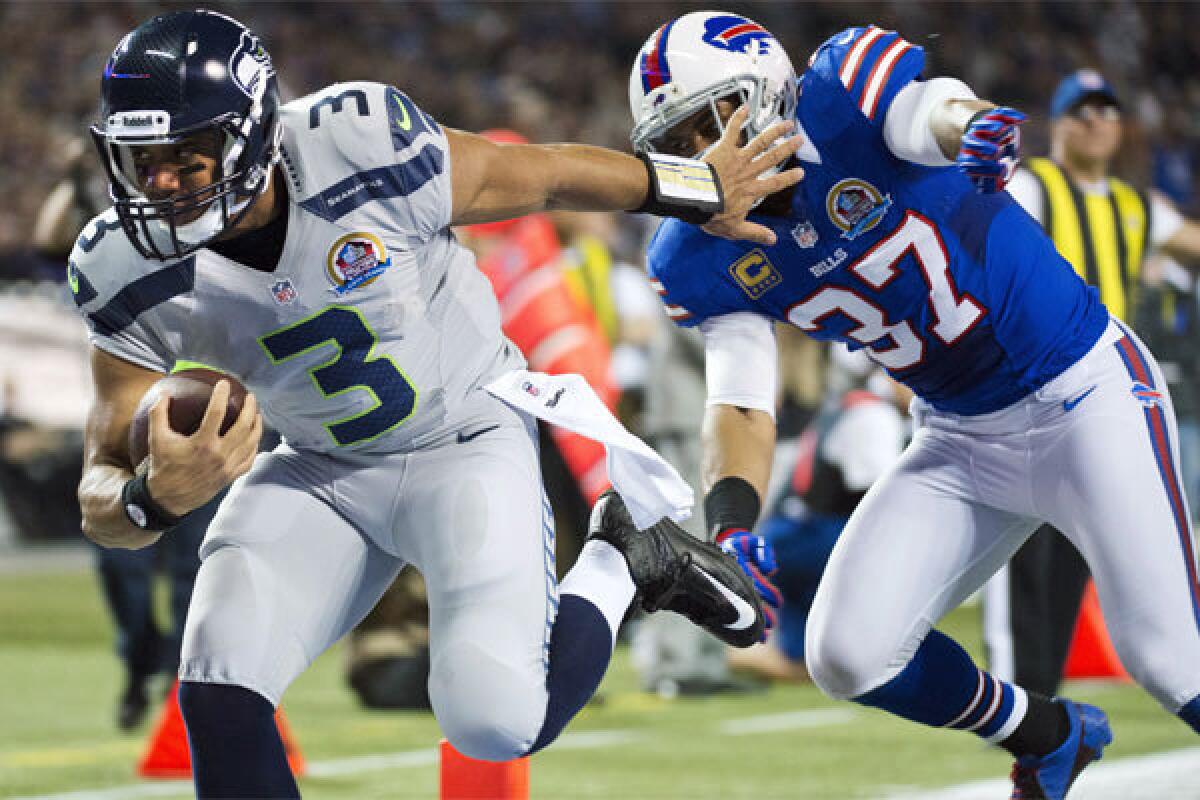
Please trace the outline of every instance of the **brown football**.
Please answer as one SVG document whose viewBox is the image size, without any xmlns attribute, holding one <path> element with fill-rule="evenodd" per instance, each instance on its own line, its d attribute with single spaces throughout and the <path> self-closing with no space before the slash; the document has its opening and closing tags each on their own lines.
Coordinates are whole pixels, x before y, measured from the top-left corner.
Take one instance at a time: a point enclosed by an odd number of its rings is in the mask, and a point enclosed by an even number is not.
<svg viewBox="0 0 1200 800">
<path fill-rule="evenodd" d="M 134 414 L 129 433 L 128 446 L 131 463 L 136 470 L 148 454 L 149 409 L 157 398 L 164 394 L 169 398 L 168 417 L 171 428 L 177 432 L 189 435 L 197 430 L 207 408 L 212 391 L 218 381 L 224 379 L 230 383 L 231 391 L 221 430 L 222 435 L 230 428 L 240 413 L 247 390 L 236 378 L 214 370 L 199 368 L 176 371 L 159 380 L 146 392 Z"/>
</svg>

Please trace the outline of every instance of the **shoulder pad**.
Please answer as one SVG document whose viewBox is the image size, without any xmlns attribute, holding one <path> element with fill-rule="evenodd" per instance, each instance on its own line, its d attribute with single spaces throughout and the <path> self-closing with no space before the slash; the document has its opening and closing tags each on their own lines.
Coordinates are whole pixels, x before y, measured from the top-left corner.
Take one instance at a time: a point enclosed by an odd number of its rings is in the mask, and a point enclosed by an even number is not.
<svg viewBox="0 0 1200 800">
<path fill-rule="evenodd" d="M 399 234 L 419 233 L 426 236 L 442 222 L 441 217 L 449 213 L 447 156 L 448 147 L 444 132 L 436 122 L 398 89 L 375 82 L 339 83 L 284 106 L 284 164 L 298 192 L 301 207 L 332 222 L 356 212 L 356 224 L 368 223 Z M 424 198 L 416 204 L 426 207 L 423 214 L 399 208 L 432 183 L 437 187 L 422 194 L 446 196 Z"/>
<path fill-rule="evenodd" d="M 91 221 L 79 238 L 68 260 L 67 284 L 76 305 L 94 332 L 110 335 L 126 328 L 143 313 L 174 296 L 191 291 L 195 283 L 195 254 L 173 262 L 161 262 L 143 258 L 127 241 L 114 212 L 110 210 Z"/>
<path fill-rule="evenodd" d="M 822 78 L 825 84 L 848 95 L 865 118 L 880 126 L 896 92 L 920 74 L 924 67 L 924 49 L 910 43 L 897 33 L 870 26 L 849 28 L 829 38 L 814 53 L 809 62 L 810 70 Z"/>
<path fill-rule="evenodd" d="M 141 272 L 148 270 L 147 261 L 130 244 L 114 209 L 110 208 L 87 223 L 77 239 L 68 260 L 68 287 L 77 306 L 82 307 L 100 298 L 114 294 Z"/>
</svg>

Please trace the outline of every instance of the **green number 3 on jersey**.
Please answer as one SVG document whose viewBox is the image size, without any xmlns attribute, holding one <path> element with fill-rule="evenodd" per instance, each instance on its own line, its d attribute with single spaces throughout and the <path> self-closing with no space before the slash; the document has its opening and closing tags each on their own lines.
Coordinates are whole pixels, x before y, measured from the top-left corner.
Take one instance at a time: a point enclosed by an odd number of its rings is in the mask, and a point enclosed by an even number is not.
<svg viewBox="0 0 1200 800">
<path fill-rule="evenodd" d="M 278 364 L 328 344 L 337 346 L 330 359 L 309 369 L 315 385 L 326 398 L 355 390 L 368 391 L 375 400 L 374 406 L 358 414 L 324 424 L 338 446 L 347 446 L 372 440 L 390 431 L 408 419 L 416 409 L 418 398 L 417 390 L 390 356 L 372 356 L 378 338 L 357 309 L 347 306 L 333 305 L 303 320 L 260 337 L 259 341 L 273 363 Z"/>
</svg>

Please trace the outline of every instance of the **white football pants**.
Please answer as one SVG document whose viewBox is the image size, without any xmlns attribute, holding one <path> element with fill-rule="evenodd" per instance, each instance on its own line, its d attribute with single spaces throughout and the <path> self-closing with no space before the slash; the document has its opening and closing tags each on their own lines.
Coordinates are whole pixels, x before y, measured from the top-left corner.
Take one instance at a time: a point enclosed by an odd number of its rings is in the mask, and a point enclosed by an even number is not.
<svg viewBox="0 0 1200 800">
<path fill-rule="evenodd" d="M 917 400 L 912 408 L 919 429 L 901 460 L 873 486 L 857 509 L 834 550 L 813 606 L 807 633 L 807 656 L 814 681 L 829 695 L 841 699 L 854 698 L 889 681 L 904 668 L 930 628 L 984 583 L 1043 520 L 1067 535 L 1089 563 L 1117 652 L 1132 676 L 1172 713 L 1200 693 L 1200 599 L 1190 519 L 1180 483 L 1175 419 L 1161 371 L 1141 342 L 1114 320 L 1097 345 L 1077 363 L 1034 394 L 1001 411 L 973 417 L 942 413 Z"/>
</svg>

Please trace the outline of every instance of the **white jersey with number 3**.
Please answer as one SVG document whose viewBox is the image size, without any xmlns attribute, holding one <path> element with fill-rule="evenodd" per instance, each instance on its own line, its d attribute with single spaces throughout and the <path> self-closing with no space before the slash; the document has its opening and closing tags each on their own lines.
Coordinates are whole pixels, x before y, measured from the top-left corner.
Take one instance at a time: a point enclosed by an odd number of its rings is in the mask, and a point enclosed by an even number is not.
<svg viewBox="0 0 1200 800">
<path fill-rule="evenodd" d="M 450 231 L 451 187 L 447 140 L 439 125 L 396 88 L 362 81 L 335 85 L 284 106 L 281 175 L 289 198 L 286 242 L 277 268 L 269 273 L 246 267 L 205 248 L 177 261 L 161 262 L 141 257 L 127 240 L 112 209 L 90 222 L 70 257 L 69 283 L 95 346 L 119 358 L 164 373 L 180 362 L 194 362 L 232 374 L 258 396 L 266 419 L 293 447 L 327 452 L 344 449 L 381 452 L 410 451 L 470 422 L 485 403 L 480 387 L 497 374 L 524 365 L 520 354 L 503 336 L 491 286 Z"/>
</svg>

